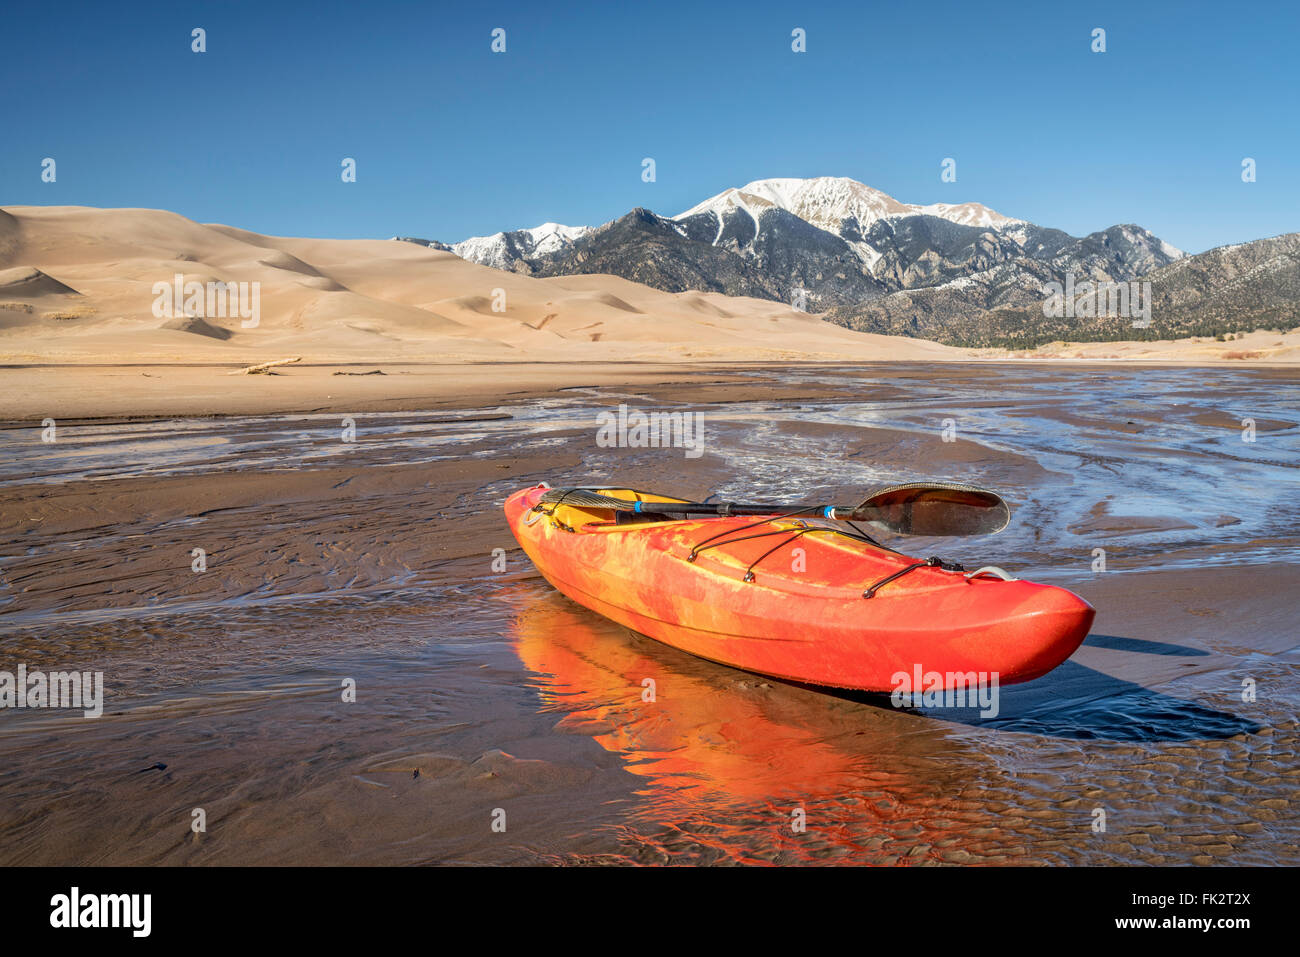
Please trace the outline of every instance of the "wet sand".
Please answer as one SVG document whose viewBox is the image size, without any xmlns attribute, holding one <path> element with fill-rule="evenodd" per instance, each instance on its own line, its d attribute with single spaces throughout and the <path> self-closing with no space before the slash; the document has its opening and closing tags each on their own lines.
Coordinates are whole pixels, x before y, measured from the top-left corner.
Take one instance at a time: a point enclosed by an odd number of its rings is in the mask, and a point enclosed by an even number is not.
<svg viewBox="0 0 1300 957">
<path fill-rule="evenodd" d="M 1297 569 L 1300 376 L 1286 370 L 897 364 L 788 370 L 639 369 L 550 388 L 538 378 L 460 383 L 464 392 L 352 393 L 340 407 L 174 407 L 167 418 L 128 399 L 93 422 L 73 395 L 8 395 L 61 424 L 52 446 L 29 420 L 0 429 L 0 668 L 102 670 L 108 694 L 101 719 L 37 710 L 0 711 L 0 863 L 19 864 L 745 863 L 1297 864 Z M 1013 506 L 1013 524 L 996 538 L 892 543 L 1074 589 L 1099 608 L 1093 633 L 1070 661 L 1038 682 L 1002 689 L 1000 713 L 895 710 L 886 699 L 793 686 L 701 661 L 616 626 L 554 593 L 529 565 L 500 518 L 503 498 L 522 485 L 621 482 L 686 495 L 845 498 L 866 487 L 922 476 L 977 482 L 1003 490 Z M 696 460 L 675 449 L 607 449 L 595 445 L 595 412 L 620 404 L 704 414 L 707 451 Z M 656 701 L 640 698 L 645 677 L 656 679 Z M 206 813 L 206 833 L 190 830 L 195 808 Z M 192 571 L 193 549 L 204 549 L 207 571 Z M 790 828 L 796 807 L 808 817 L 805 833 Z M 1254 441 L 1242 441 L 1242 418 L 1255 421 Z"/>
<path fill-rule="evenodd" d="M 748 398 L 797 399 L 838 395 L 818 382 L 820 375 L 846 369 L 842 363 L 793 360 L 773 362 L 664 359 L 660 361 L 612 361 L 605 358 L 546 361 L 437 362 L 372 359 L 354 362 L 305 361 L 275 368 L 269 374 L 238 375 L 242 362 L 127 361 L 108 358 L 102 363 L 0 363 L 0 425 L 31 425 L 47 417 L 75 421 L 313 412 L 425 411 L 546 398 L 560 390 L 586 387 L 635 388 L 654 395 L 656 386 L 674 386 L 679 401 L 736 401 Z M 1004 354 L 991 353 L 978 361 L 974 350 L 956 356 L 964 360 L 927 363 L 903 362 L 882 353 L 879 363 L 865 366 L 886 375 L 891 367 L 906 378 L 917 368 L 936 381 L 962 381 L 973 368 L 982 381 L 991 382 L 1049 371 L 1066 379 L 1102 375 L 1116 369 L 1122 377 L 1140 377 L 1148 370 L 1181 368 L 1234 373 L 1245 368 L 1283 383 L 1295 382 L 1295 362 L 1229 361 L 1189 352 L 1189 358 L 1101 359 L 1087 357 L 1008 361 Z M 753 373 L 768 373 L 756 382 Z"/>
</svg>

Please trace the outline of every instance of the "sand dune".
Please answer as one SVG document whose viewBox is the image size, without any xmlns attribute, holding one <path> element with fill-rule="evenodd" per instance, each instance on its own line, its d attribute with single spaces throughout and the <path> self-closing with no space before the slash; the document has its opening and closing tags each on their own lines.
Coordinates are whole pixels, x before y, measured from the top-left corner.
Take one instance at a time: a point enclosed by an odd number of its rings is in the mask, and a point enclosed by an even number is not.
<svg viewBox="0 0 1300 957">
<path fill-rule="evenodd" d="M 222 327 L 211 325 L 201 318 L 187 316 L 166 320 L 159 329 L 176 330 L 186 332 L 224 341 L 234 334 Z"/>
<path fill-rule="evenodd" d="M 10 253 L 16 248 L 20 229 L 17 219 L 4 209 L 0 209 L 0 262 L 6 261 Z"/>
<path fill-rule="evenodd" d="M 1206 336 L 1175 340 L 1048 344 L 1033 350 L 1008 353 L 1008 358 L 1042 360 L 1126 361 L 1151 361 L 1202 365 L 1256 363 L 1275 365 L 1300 363 L 1300 333 L 1293 331 L 1280 333 L 1267 330 L 1257 330 L 1253 332 L 1236 334 L 1233 339 L 1223 341 Z"/>
<path fill-rule="evenodd" d="M 266 236 L 230 226 L 200 224 L 164 210 L 73 207 L 11 207 L 0 211 L 0 299 L 8 306 L 0 320 L 0 355 L 10 361 L 43 362 L 249 362 L 293 354 L 318 362 L 511 360 L 516 361 L 832 358 L 961 358 L 970 352 L 928 342 L 854 333 L 768 301 L 695 293 L 674 295 L 606 275 L 539 280 L 472 264 L 448 253 L 388 240 L 324 240 Z M 187 305 L 188 291 L 158 306 L 155 283 L 182 292 L 187 284 L 257 284 L 257 324 L 234 309 L 216 309 L 205 296 Z"/>
<path fill-rule="evenodd" d="M 705 298 L 701 293 L 679 294 L 683 305 L 701 312 L 711 315 L 724 318 L 730 318 L 731 314 L 721 307 Z"/>
<path fill-rule="evenodd" d="M 329 240 L 268 236 L 229 226 L 200 224 L 165 210 L 76 207 L 11 207 L 0 210 L 0 359 L 14 364 L 255 363 L 296 354 L 307 363 L 622 362 L 845 360 L 852 361 L 1005 359 L 1130 360 L 1208 362 L 1295 362 L 1300 356 L 1298 337 L 1259 332 L 1230 342 L 1059 344 L 1020 354 L 948 347 L 930 341 L 853 332 L 771 301 L 698 292 L 667 293 L 607 274 L 534 279 L 470 263 L 449 253 L 391 240 Z M 221 290 L 234 288 L 252 297 L 230 301 Z M 191 301 L 185 284 L 200 283 L 202 294 Z"/>
<path fill-rule="evenodd" d="M 42 272 L 41 270 L 30 267 L 16 267 L 11 269 L 0 270 L 0 295 L 11 298 L 36 298 L 51 295 L 78 295 L 77 291 Z"/>
</svg>

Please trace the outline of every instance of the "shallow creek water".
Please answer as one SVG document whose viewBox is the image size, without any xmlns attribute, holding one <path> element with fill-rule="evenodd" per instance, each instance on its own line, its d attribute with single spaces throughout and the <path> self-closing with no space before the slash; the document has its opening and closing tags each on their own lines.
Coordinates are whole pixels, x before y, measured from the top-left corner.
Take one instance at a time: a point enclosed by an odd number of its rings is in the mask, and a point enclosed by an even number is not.
<svg viewBox="0 0 1300 957">
<path fill-rule="evenodd" d="M 356 415 L 357 442 L 342 442 L 336 414 L 77 425 L 46 446 L 35 428 L 0 430 L 0 510 L 38 509 L 33 489 L 87 491 L 79 514 L 29 527 L 7 515 L 0 558 L 0 668 L 102 670 L 107 690 L 102 718 L 28 709 L 0 711 L 0 862 L 9 863 L 843 862 L 848 863 L 1297 863 L 1297 609 L 1300 467 L 1297 382 L 1245 369 L 949 370 L 939 382 L 920 367 L 735 376 L 749 391 L 780 383 L 785 395 L 740 401 L 591 389 L 471 411 Z M 618 626 L 559 597 L 512 548 L 502 574 L 490 568 L 490 547 L 511 545 L 498 517 L 504 496 L 524 484 L 613 482 L 618 474 L 667 492 L 772 499 L 834 499 L 887 482 L 934 476 L 998 488 L 1013 505 L 1013 524 L 994 539 L 903 542 L 909 552 L 997 566 L 1079 591 L 1100 609 L 1097 628 L 1076 657 L 1039 681 L 1003 690 L 996 719 L 965 710 L 898 710 L 885 698 L 796 687 L 695 659 Z M 596 411 L 618 404 L 701 413 L 707 453 L 696 461 L 672 449 L 599 449 L 593 440 Z M 220 508 L 183 493 L 201 479 L 252 473 L 276 493 Z M 192 541 L 213 542 L 215 576 L 185 585 L 144 553 L 187 552 Z M 525 465 L 463 480 L 452 495 L 411 468 L 502 459 Z M 186 503 L 120 513 L 98 489 L 129 490 L 145 483 Z M 1239 585 L 1251 568 L 1270 575 L 1265 602 Z M 434 562 L 427 545 L 446 539 L 461 546 Z M 1256 701 L 1242 701 L 1243 675 L 1261 689 Z M 330 476 L 321 493 L 301 483 L 314 474 Z M 655 679 L 655 701 L 642 700 L 644 679 Z M 190 827 L 200 808 L 208 830 Z"/>
</svg>

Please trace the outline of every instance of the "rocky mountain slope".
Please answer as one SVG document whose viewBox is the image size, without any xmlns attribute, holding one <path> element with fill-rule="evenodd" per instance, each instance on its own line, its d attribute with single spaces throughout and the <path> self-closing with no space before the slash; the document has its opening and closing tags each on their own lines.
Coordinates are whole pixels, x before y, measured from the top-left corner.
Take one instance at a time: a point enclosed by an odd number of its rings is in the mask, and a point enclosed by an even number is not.
<svg viewBox="0 0 1300 957">
<path fill-rule="evenodd" d="M 609 273 L 672 292 L 713 291 L 796 303 L 809 311 L 842 315 L 901 290 L 929 288 L 997 270 L 996 284 L 1038 288 L 1043 271 L 1070 272 L 1100 280 L 1123 281 L 1180 258 L 1181 252 L 1137 226 L 1119 226 L 1081 238 L 1010 217 L 976 203 L 915 205 L 903 203 L 876 189 L 843 177 L 762 180 L 724 191 L 671 218 L 640 208 L 598 228 L 544 226 L 470 239 L 451 245 L 425 240 L 413 240 L 491 266 L 537 277 Z"/>
<path fill-rule="evenodd" d="M 670 292 L 705 291 L 787 302 L 853 329 L 935 339 L 952 345 L 1021 348 L 1057 340 L 1149 339 L 1170 336 L 1211 335 L 1294 324 L 1300 279 L 1291 235 L 1188 256 L 1136 224 L 1121 224 L 1081 237 L 1005 215 L 976 203 L 919 205 L 903 203 L 874 188 L 843 177 L 761 180 L 723 191 L 671 218 L 640 208 L 598 228 L 548 225 L 449 244 L 412 240 L 483 264 L 538 278 L 608 273 Z M 1093 315 L 1071 308 L 1058 316 L 1043 314 L 1049 284 L 1126 284 L 1140 279 L 1151 283 L 1152 297 L 1125 315 Z"/>
<path fill-rule="evenodd" d="M 866 303 L 832 309 L 824 318 L 859 330 L 933 338 L 952 345 L 1027 348 L 1051 341 L 1155 340 L 1243 333 L 1256 329 L 1290 329 L 1300 324 L 1300 232 L 1214 249 L 1141 272 L 1134 302 L 1149 303 L 1149 325 L 1134 325 L 1147 319 L 1131 308 L 1129 316 L 1081 315 L 1083 308 L 1069 309 L 1075 315 L 1044 315 L 1045 284 L 1062 280 L 1057 269 L 1034 263 L 1005 264 L 936 286 L 898 291 Z M 1079 241 L 1097 248 L 1096 255 L 1104 259 L 1105 242 L 1122 242 L 1125 238 L 1096 234 Z M 1149 297 L 1140 285 L 1149 283 Z"/>
</svg>

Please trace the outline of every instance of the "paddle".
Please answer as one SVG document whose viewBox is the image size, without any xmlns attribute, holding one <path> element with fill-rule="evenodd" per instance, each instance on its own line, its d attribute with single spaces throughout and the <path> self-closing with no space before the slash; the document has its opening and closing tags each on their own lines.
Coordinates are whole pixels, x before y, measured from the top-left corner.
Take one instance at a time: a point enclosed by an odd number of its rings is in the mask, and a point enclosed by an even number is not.
<svg viewBox="0 0 1300 957">
<path fill-rule="evenodd" d="M 804 505 L 744 503 L 645 502 L 605 495 L 590 489 L 548 489 L 540 498 L 541 504 L 558 504 L 651 514 L 735 516 L 807 516 L 868 523 L 898 534 L 925 536 L 956 536 L 994 534 L 1009 523 L 1009 508 L 1000 496 L 991 491 L 972 486 L 952 483 L 916 483 L 889 486 L 875 491 L 857 506 Z"/>
</svg>

